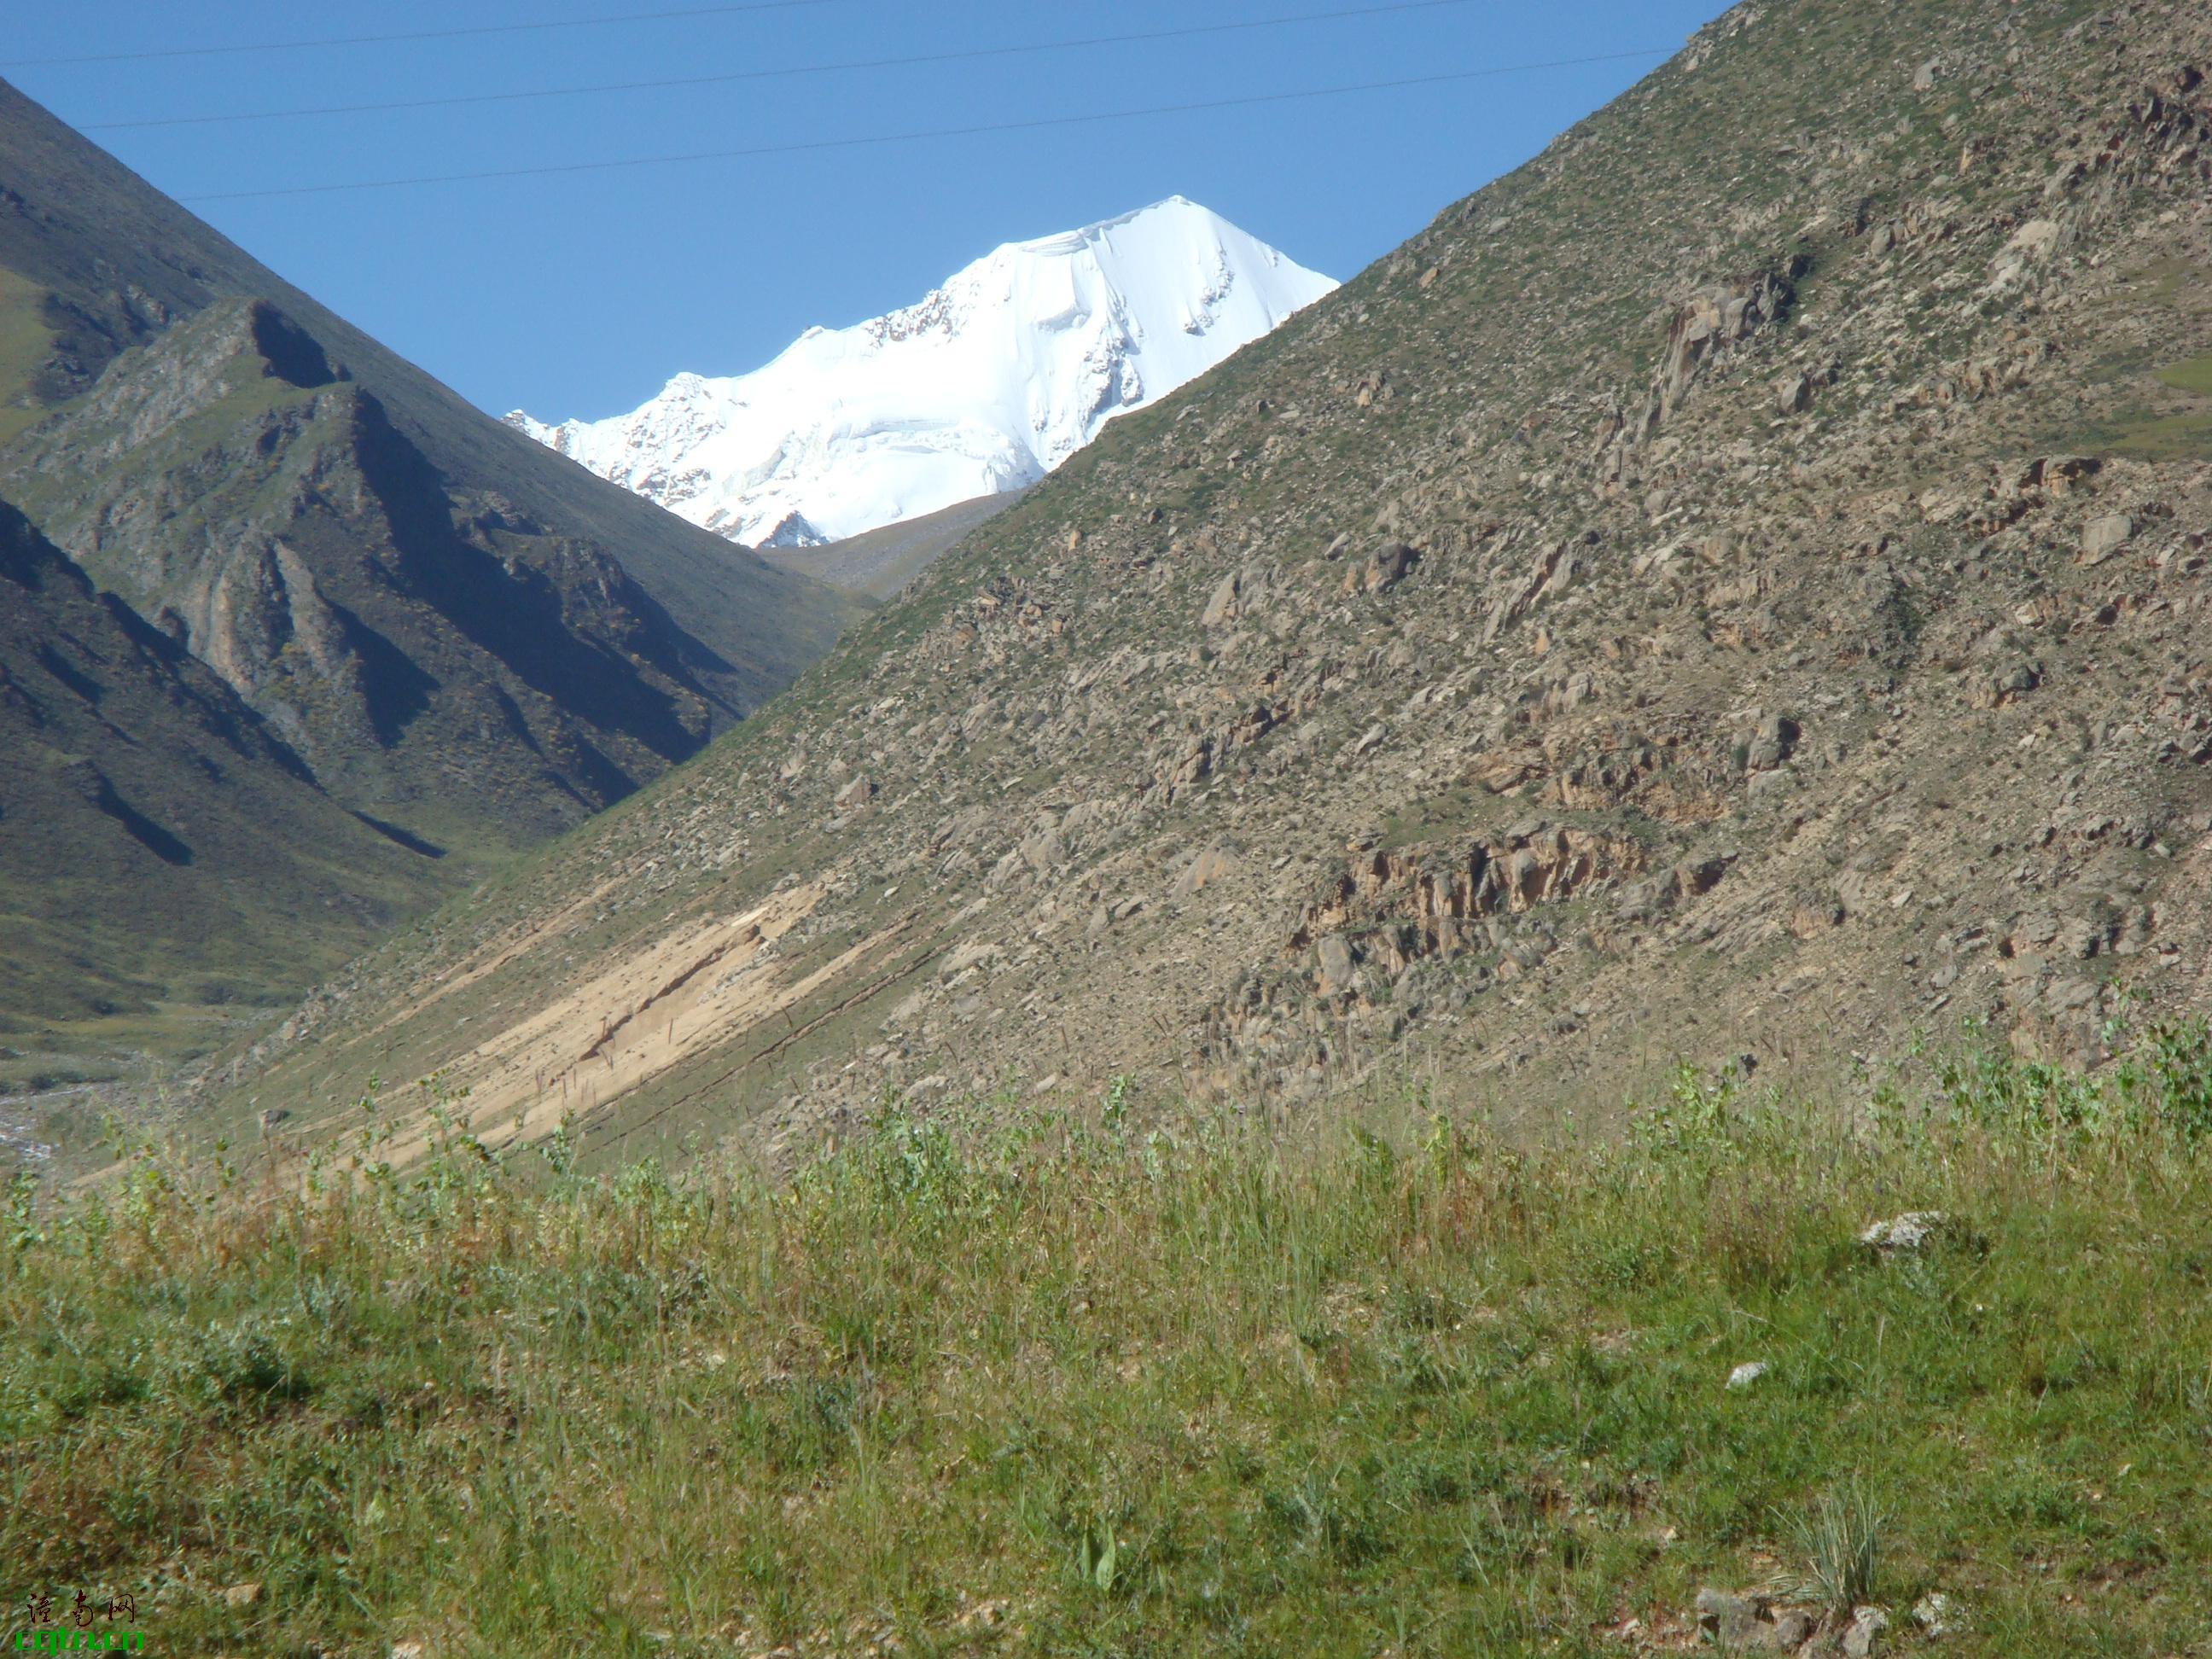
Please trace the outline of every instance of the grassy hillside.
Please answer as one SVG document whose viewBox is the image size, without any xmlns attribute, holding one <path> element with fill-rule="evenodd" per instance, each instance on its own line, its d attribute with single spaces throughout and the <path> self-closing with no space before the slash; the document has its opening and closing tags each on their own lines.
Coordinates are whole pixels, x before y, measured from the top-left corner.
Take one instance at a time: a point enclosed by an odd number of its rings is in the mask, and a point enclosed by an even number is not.
<svg viewBox="0 0 2212 1659">
<path fill-rule="evenodd" d="M 452 1129 L 412 1175 L 384 1162 L 393 1102 L 367 1102 L 309 1194 L 278 1194 L 261 1148 L 237 1148 L 219 1191 L 142 1156 L 98 1195 L 40 1214 L 21 1185 L 0 1272 L 0 1555 L 10 1598 L 132 1594 L 155 1650 L 349 1655 L 1610 1655 L 1696 1647 L 1700 1588 L 1774 1598 L 1768 1630 L 1801 1611 L 1834 1641 L 1858 1604 L 1892 1621 L 1875 1650 L 1949 1656 L 2206 1652 L 2212 1623 L 2212 1050 L 2201 1027 L 2148 1031 L 2094 1083 L 1972 1048 L 1931 1059 L 1833 1109 L 1685 1073 L 1624 1139 L 1514 1142 L 1428 1115 L 1419 1092 L 1376 1091 L 1366 1122 L 1317 1129 L 1231 1112 L 1192 1117 L 1117 1088 L 1084 1118 L 981 1103 L 932 1123 L 896 1117 L 779 1190 L 726 1167 L 579 1179 L 557 1135 L 520 1164 Z M 1860 1243 L 1869 1224 L 1910 1210 L 1942 1212 L 1917 1246 Z"/>
<path fill-rule="evenodd" d="M 45 318 L 45 291 L 11 271 L 0 270 L 0 445 L 41 417 L 44 411 L 32 390 L 35 375 L 51 355 L 53 341 Z"/>
</svg>

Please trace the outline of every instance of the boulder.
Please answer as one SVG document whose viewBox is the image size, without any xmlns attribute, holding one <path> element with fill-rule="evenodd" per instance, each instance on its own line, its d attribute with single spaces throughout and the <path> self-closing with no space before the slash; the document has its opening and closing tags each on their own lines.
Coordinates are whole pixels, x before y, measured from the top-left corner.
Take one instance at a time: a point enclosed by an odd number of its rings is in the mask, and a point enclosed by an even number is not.
<svg viewBox="0 0 2212 1659">
<path fill-rule="evenodd" d="M 2040 458 L 2030 464 L 2020 481 L 2023 487 L 2038 487 L 2049 490 L 2063 490 L 2099 471 L 2102 464 L 2097 457 L 2076 455 L 2055 455 Z"/>
<path fill-rule="evenodd" d="M 1233 573 L 1224 577 L 1214 591 L 1201 614 L 1200 626 L 1208 629 L 1216 628 L 1237 616 L 1240 591 L 1240 578 Z"/>
<path fill-rule="evenodd" d="M 1843 1634 L 1842 1645 L 1847 1659 L 1870 1659 L 1878 1650 L 1882 1638 L 1889 1627 L 1890 1620 L 1886 1611 L 1877 1607 L 1862 1606 L 1856 1609 L 1850 1624 Z"/>
<path fill-rule="evenodd" d="M 1409 572 L 1418 559 L 1417 550 L 1401 541 L 1382 544 L 1370 553 L 1364 572 L 1364 584 L 1368 592 L 1380 591 L 1393 586 Z"/>
<path fill-rule="evenodd" d="M 2125 545 L 2136 534 L 2134 520 L 2126 514 L 2113 514 L 2100 516 L 2090 520 L 2084 527 L 2077 563 L 2091 566 L 2100 563 Z"/>
<path fill-rule="evenodd" d="M 1316 953 L 1321 975 L 1321 989 L 1323 994 L 1332 994 L 1348 989 L 1352 978 L 1355 964 L 1349 944 L 1341 933 L 1329 933 L 1316 942 Z"/>
<path fill-rule="evenodd" d="M 1811 1639 L 1818 1626 L 1818 1621 L 1811 1613 L 1801 1608 L 1778 1611 L 1775 1613 L 1767 1644 L 1778 1651 L 1794 1653 Z"/>
<path fill-rule="evenodd" d="M 1701 1632 L 1724 1650 L 1740 1650 L 1753 1644 L 1765 1627 L 1762 1617 L 1766 1604 L 1763 1599 L 1753 1595 L 1736 1594 L 1709 1587 L 1699 1589 L 1695 1596 L 1696 1618 Z"/>
<path fill-rule="evenodd" d="M 1208 884 L 1230 873 L 1235 869 L 1235 861 L 1229 854 L 1218 847 L 1210 847 L 1200 851 L 1183 871 L 1171 889 L 1171 896 L 1182 898 L 1193 896 Z"/>
<path fill-rule="evenodd" d="M 1749 772 L 1768 771 L 1781 765 L 1796 750 L 1801 730 L 1795 721 L 1778 714 L 1768 716 L 1759 726 L 1747 750 L 1746 767 Z"/>
<path fill-rule="evenodd" d="M 1814 1637 L 1819 1624 L 1812 1613 L 1802 1608 L 1775 1608 L 1770 1596 L 1755 1592 L 1735 1593 L 1705 1587 L 1697 1592 L 1695 1611 L 1700 1634 L 1723 1652 L 1796 1652 Z"/>
<path fill-rule="evenodd" d="M 1018 849 L 1024 863 L 1041 876 L 1065 865 L 1068 858 L 1067 849 L 1060 836 L 1051 829 L 1040 829 L 1024 840 Z"/>
<path fill-rule="evenodd" d="M 1944 1228 L 1947 1219 L 1942 1212 L 1931 1211 L 1913 1211 L 1871 1224 L 1859 1236 L 1859 1243 L 1886 1254 L 1919 1250 Z"/>
<path fill-rule="evenodd" d="M 1916 1602 L 1911 1611 L 1911 1618 L 1926 1639 L 1935 1641 L 1967 1629 L 1967 1621 L 1964 1610 L 1955 1599 L 1941 1592 L 1929 1592 Z"/>
</svg>

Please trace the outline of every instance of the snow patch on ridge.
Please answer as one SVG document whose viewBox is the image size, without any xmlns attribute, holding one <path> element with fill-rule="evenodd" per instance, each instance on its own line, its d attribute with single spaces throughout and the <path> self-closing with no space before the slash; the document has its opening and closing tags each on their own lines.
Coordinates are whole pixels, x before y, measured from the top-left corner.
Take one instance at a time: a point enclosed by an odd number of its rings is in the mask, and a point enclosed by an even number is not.
<svg viewBox="0 0 2212 1659">
<path fill-rule="evenodd" d="M 550 425 L 515 410 L 507 422 L 600 474 L 735 542 L 791 546 L 837 539 L 1038 480 L 1094 438 L 1105 422 L 1193 380 L 1336 286 L 1202 208 L 1178 196 L 1111 221 L 996 249 L 913 306 L 846 329 L 811 328 L 772 362 L 748 375 L 720 379 L 680 373 L 650 402 L 628 416 Z"/>
</svg>

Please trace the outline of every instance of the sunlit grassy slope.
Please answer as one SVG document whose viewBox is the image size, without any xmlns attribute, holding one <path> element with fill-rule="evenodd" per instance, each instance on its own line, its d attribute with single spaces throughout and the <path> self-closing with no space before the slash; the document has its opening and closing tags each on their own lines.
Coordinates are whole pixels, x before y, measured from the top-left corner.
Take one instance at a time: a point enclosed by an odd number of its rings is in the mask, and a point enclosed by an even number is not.
<svg viewBox="0 0 2212 1659">
<path fill-rule="evenodd" d="M 1699 1584 L 1759 1585 L 1806 1569 L 1792 1525 L 1827 1494 L 1856 1489 L 1875 1511 L 1875 1598 L 1898 1615 L 1891 1650 L 1917 1646 L 1905 1607 L 1939 1590 L 1972 1620 L 1946 1653 L 2189 1653 L 2212 1621 L 2212 1516 L 2202 1488 L 2212 1413 L 2212 1167 L 2198 1149 L 2212 1105 L 2212 1062 L 2200 1033 L 2148 1036 L 2095 1085 L 1986 1055 L 1943 1063 L 1838 1114 L 1687 1079 L 1623 1141 L 1513 1148 L 1395 1104 L 1396 1133 L 1156 1119 L 1118 1096 L 1079 1126 L 989 1110 L 988 1131 L 897 1121 L 774 1192 L 733 1174 L 588 1181 L 561 1167 L 503 1168 L 461 1139 L 405 1182 L 379 1170 L 370 1112 L 353 1174 L 315 1196 L 275 1196 L 246 1158 L 219 1194 L 194 1194 L 146 1158 L 100 1199 L 15 1216 L 0 1294 L 0 1551 L 8 1590 L 134 1592 L 158 1651 L 345 1655 L 864 1653 L 1622 1653 L 1621 1628 L 1676 1640 Z M 1949 1218 L 1924 1249 L 1885 1255 L 1857 1241 L 1868 1223 L 1911 1208 Z M 1771 1368 L 1748 1389 L 1724 1385 L 1750 1361 Z"/>
</svg>

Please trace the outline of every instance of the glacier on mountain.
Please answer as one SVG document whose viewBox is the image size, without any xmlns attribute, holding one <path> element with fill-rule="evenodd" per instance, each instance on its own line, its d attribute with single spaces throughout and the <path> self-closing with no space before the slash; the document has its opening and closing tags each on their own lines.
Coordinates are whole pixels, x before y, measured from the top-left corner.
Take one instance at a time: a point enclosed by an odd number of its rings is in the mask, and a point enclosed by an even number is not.
<svg viewBox="0 0 2212 1659">
<path fill-rule="evenodd" d="M 840 538 L 1036 481 L 1096 436 L 1108 419 L 1166 395 L 1336 286 L 1201 207 L 1178 196 L 1121 217 L 1060 234 L 1005 246 L 960 271 L 917 305 L 846 329 L 811 328 L 767 367 L 733 379 L 678 374 L 654 399 L 627 416 L 548 425 L 517 410 L 507 421 L 597 472 L 732 540 L 750 545 L 801 546 Z"/>
</svg>

